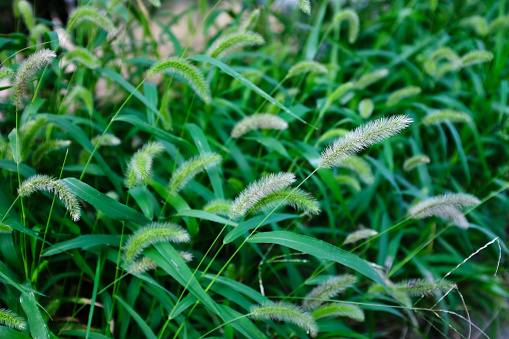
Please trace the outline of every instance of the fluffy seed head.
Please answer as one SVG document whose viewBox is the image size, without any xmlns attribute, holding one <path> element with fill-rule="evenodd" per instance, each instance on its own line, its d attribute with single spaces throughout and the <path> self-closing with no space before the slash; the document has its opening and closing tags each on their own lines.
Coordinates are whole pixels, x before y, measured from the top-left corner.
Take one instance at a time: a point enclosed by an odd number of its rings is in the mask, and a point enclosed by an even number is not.
<svg viewBox="0 0 509 339">
<path fill-rule="evenodd" d="M 480 16 L 475 15 L 477 16 L 472 16 L 464 19 L 460 21 L 460 26 L 465 27 L 471 27 L 477 34 L 481 36 L 485 36 L 488 32 L 488 24 L 485 18 Z"/>
<path fill-rule="evenodd" d="M 13 228 L 5 224 L 0 222 L 0 234 L 5 234 L 12 233 Z"/>
<path fill-rule="evenodd" d="M 426 164 L 430 162 L 430 158 L 427 156 L 422 154 L 418 154 L 409 158 L 404 162 L 403 167 L 404 171 L 409 171 L 421 165 Z"/>
<path fill-rule="evenodd" d="M 232 201 L 230 200 L 220 199 L 216 199 L 207 203 L 203 208 L 204 211 L 211 213 L 225 216 L 229 217 L 231 215 L 232 209 Z"/>
<path fill-rule="evenodd" d="M 208 152 L 201 154 L 194 157 L 181 164 L 173 174 L 169 184 L 170 190 L 172 194 L 176 194 L 197 174 L 207 169 L 217 166 L 221 162 L 222 158 L 219 154 L 211 152 Z"/>
<path fill-rule="evenodd" d="M 311 13 L 311 8 L 310 1 L 308 0 L 297 0 L 297 5 L 302 12 L 308 15 L 312 14 Z"/>
<path fill-rule="evenodd" d="M 501 16 L 491 22 L 489 26 L 489 33 L 493 33 L 499 30 L 501 30 L 509 28 L 509 16 L 507 15 L 505 16 Z"/>
<path fill-rule="evenodd" d="M 360 116 L 364 119 L 366 119 L 370 117 L 374 109 L 374 105 L 372 100 L 370 99 L 364 99 L 359 102 L 358 108 Z"/>
<path fill-rule="evenodd" d="M 115 33 L 115 27 L 113 23 L 105 14 L 100 12 L 95 8 L 91 6 L 81 6 L 76 9 L 70 17 L 67 26 L 69 30 L 74 28 L 80 23 L 84 21 L 88 21 L 92 23 L 110 33 Z"/>
<path fill-rule="evenodd" d="M 197 95 L 206 103 L 210 103 L 211 97 L 209 84 L 206 81 L 203 75 L 199 69 L 191 64 L 190 62 L 182 58 L 173 57 L 166 60 L 155 63 L 148 71 L 148 77 L 166 71 L 180 75 L 186 80 Z"/>
<path fill-rule="evenodd" d="M 89 51 L 85 48 L 80 47 L 76 47 L 74 50 L 67 52 L 65 56 L 65 60 L 70 61 L 72 61 L 77 64 L 82 64 L 89 68 L 93 69 L 94 68 L 99 66 L 99 62 L 97 58 Z"/>
<path fill-rule="evenodd" d="M 177 243 L 190 241 L 190 234 L 180 226 L 169 222 L 164 223 L 152 223 L 140 228 L 129 237 L 123 249 L 124 255 L 124 259 L 126 262 L 130 262 L 136 259 L 142 252 L 146 248 L 154 244 L 164 242 L 173 242 Z"/>
<path fill-rule="evenodd" d="M 357 282 L 357 278 L 355 276 L 346 274 L 346 275 L 335 276 L 330 278 L 326 281 L 322 283 L 317 286 L 308 294 L 303 302 L 303 307 L 308 310 L 317 308 L 319 306 L 327 299 L 330 299 L 336 296 L 347 288 L 351 286 Z"/>
<path fill-rule="evenodd" d="M 369 163 L 360 157 L 356 156 L 352 156 L 344 160 L 337 166 L 339 167 L 346 168 L 356 173 L 362 181 L 366 184 L 370 184 L 374 182 L 374 177 Z"/>
<path fill-rule="evenodd" d="M 473 195 L 461 193 L 448 193 L 423 200 L 408 210 L 413 219 L 420 219 L 433 216 L 437 216 L 453 222 L 458 226 L 462 228 L 468 228 L 468 222 L 460 210 L 462 207 L 473 206 L 480 204 L 482 202 Z"/>
<path fill-rule="evenodd" d="M 17 2 L 18 9 L 21 16 L 26 26 L 31 31 L 34 25 L 33 10 L 32 6 L 29 2 L 24 0 L 21 0 Z"/>
<path fill-rule="evenodd" d="M 71 142 L 70 140 L 64 140 L 50 139 L 41 143 L 35 150 L 32 156 L 32 163 L 34 167 L 38 166 L 46 155 L 53 151 L 64 148 L 70 146 Z"/>
<path fill-rule="evenodd" d="M 413 296 L 418 296 L 427 295 L 437 291 L 445 292 L 452 288 L 453 282 L 443 279 L 435 283 L 424 279 L 413 279 L 408 281 L 400 282 L 394 285 L 393 289 L 399 292 L 407 294 Z"/>
<path fill-rule="evenodd" d="M 370 229 L 363 229 L 351 233 L 348 235 L 343 244 L 345 245 L 348 244 L 354 243 L 362 239 L 365 239 L 370 238 L 378 234 L 378 232 L 374 230 Z"/>
<path fill-rule="evenodd" d="M 14 73 L 10 68 L 9 68 L 4 67 L 0 68 L 0 80 L 1 80 L 5 78 L 11 78 Z"/>
<path fill-rule="evenodd" d="M 389 70 L 385 69 L 380 69 L 364 75 L 358 80 L 356 81 L 354 85 L 356 89 L 363 89 L 380 80 L 384 78 L 389 74 Z"/>
<path fill-rule="evenodd" d="M 328 72 L 326 67 L 323 65 L 315 61 L 301 61 L 296 64 L 290 68 L 285 78 L 289 78 L 300 74 L 307 73 L 312 73 L 325 74 Z"/>
<path fill-rule="evenodd" d="M 346 83 L 341 85 L 335 90 L 331 93 L 327 99 L 326 107 L 327 106 L 328 106 L 335 101 L 341 98 L 349 91 L 353 88 L 354 88 L 354 84 L 352 82 L 348 82 Z"/>
<path fill-rule="evenodd" d="M 318 319 L 326 317 L 347 317 L 354 320 L 359 321 L 364 321 L 365 319 L 364 312 L 358 306 L 350 304 L 344 303 L 330 303 L 321 306 L 315 310 L 312 314 L 313 319 Z"/>
<path fill-rule="evenodd" d="M 0 324 L 1 324 L 8 327 L 16 329 L 20 331 L 24 331 L 26 329 L 27 325 L 26 320 L 18 315 L 14 312 L 10 310 L 6 309 L 0 309 Z"/>
<path fill-rule="evenodd" d="M 136 260 L 129 265 L 128 266 L 127 271 L 131 274 L 139 274 L 156 269 L 158 266 L 156 262 L 155 262 L 151 259 L 145 256 L 144 257 L 138 260 Z"/>
<path fill-rule="evenodd" d="M 112 134 L 106 133 L 101 140 L 101 134 L 96 136 L 91 139 L 91 143 L 95 146 L 99 141 L 100 139 L 101 141 L 100 147 L 101 146 L 116 146 L 121 144 L 121 140 L 119 138 Z"/>
<path fill-rule="evenodd" d="M 422 119 L 422 123 L 426 125 L 437 125 L 444 122 L 449 121 L 457 123 L 463 123 L 471 121 L 471 117 L 466 113 L 450 109 L 444 109 L 442 110 L 437 110 L 427 115 Z"/>
<path fill-rule="evenodd" d="M 234 201 L 232 207 L 232 217 L 237 219 L 245 215 L 249 211 L 261 200 L 268 195 L 278 191 L 291 185 L 295 180 L 295 174 L 281 172 L 276 174 L 271 174 L 260 179 L 252 183 L 240 193 Z"/>
<path fill-rule="evenodd" d="M 349 27 L 349 33 L 348 37 L 349 43 L 355 42 L 358 36 L 359 30 L 359 19 L 358 14 L 354 11 L 350 9 L 346 9 L 341 11 L 334 17 L 333 21 L 333 25 L 339 25 L 342 21 L 347 20 Z"/>
<path fill-rule="evenodd" d="M 192 253 L 184 251 L 178 251 L 179 256 L 184 260 L 184 261 L 189 262 L 193 260 L 194 256 Z"/>
<path fill-rule="evenodd" d="M 34 192 L 43 190 L 57 195 L 64 205 L 74 222 L 79 221 L 81 212 L 79 202 L 76 196 L 61 180 L 57 180 L 47 175 L 34 175 L 24 181 L 18 189 L 19 196 L 24 197 L 28 197 Z"/>
<path fill-rule="evenodd" d="M 316 215 L 320 213 L 320 207 L 319 203 L 311 194 L 300 189 L 285 188 L 270 194 L 261 199 L 247 212 L 250 214 L 267 213 L 271 212 L 274 208 L 284 206 L 290 206 L 295 209 L 311 215 Z"/>
<path fill-rule="evenodd" d="M 319 168 L 331 168 L 339 165 L 344 160 L 350 157 L 354 154 L 374 144 L 378 143 L 387 138 L 399 133 L 404 129 L 408 127 L 413 120 L 405 115 L 398 115 L 388 118 L 384 117 L 370 122 L 353 130 L 344 136 L 336 140 L 333 144 L 329 146 L 322 152 L 319 165 Z"/>
<path fill-rule="evenodd" d="M 278 303 L 269 302 L 264 304 L 251 306 L 250 313 L 250 317 L 251 317 L 257 320 L 271 320 L 292 323 L 304 329 L 313 337 L 317 335 L 318 331 L 318 327 L 315 321 L 308 312 L 306 312 L 301 308 L 295 305 L 285 302 L 276 302 Z"/>
<path fill-rule="evenodd" d="M 288 128 L 288 123 L 281 118 L 275 115 L 264 113 L 260 114 L 256 114 L 245 118 L 237 123 L 232 130 L 231 135 L 234 138 L 238 138 L 242 136 L 252 130 L 269 129 L 284 130 Z"/>
<path fill-rule="evenodd" d="M 461 57 L 460 62 L 461 67 L 465 67 L 477 64 L 489 62 L 493 59 L 493 53 L 492 53 L 488 51 L 480 50 L 476 50 L 478 51 L 473 51 L 466 54 Z"/>
<path fill-rule="evenodd" d="M 391 106 L 394 105 L 402 100 L 407 98 L 410 97 L 415 96 L 421 93 L 421 88 L 419 87 L 413 86 L 409 86 L 398 90 L 394 92 L 388 97 L 387 102 L 386 101 L 387 106 Z"/>
<path fill-rule="evenodd" d="M 243 19 L 239 27 L 239 31 L 241 32 L 245 32 L 254 26 L 255 26 L 259 18 L 260 14 L 260 10 L 256 9 L 249 14 L 247 18 Z"/>
<path fill-rule="evenodd" d="M 20 65 L 13 79 L 13 84 L 12 89 L 14 104 L 18 107 L 21 102 L 22 95 L 28 83 L 34 74 L 39 70 L 45 67 L 51 63 L 56 56 L 55 52 L 51 50 L 47 49 L 43 49 L 33 54 L 24 61 Z"/>
<path fill-rule="evenodd" d="M 153 159 L 158 155 L 164 151 L 164 147 L 161 143 L 157 142 L 150 142 L 146 144 L 133 155 L 128 165 L 124 182 L 127 187 L 130 188 L 134 185 L 144 182 L 150 177 L 152 171 L 152 167 Z"/>
<path fill-rule="evenodd" d="M 214 58 L 220 58 L 224 56 L 231 51 L 235 49 L 240 48 L 247 46 L 252 46 L 261 45 L 265 43 L 265 42 L 262 36 L 256 33 L 252 32 L 240 32 L 235 32 L 237 33 L 228 34 L 217 39 L 211 46 L 208 50 L 206 54 Z"/>
<path fill-rule="evenodd" d="M 354 191 L 358 192 L 362 189 L 361 188 L 360 184 L 357 179 L 351 176 L 345 175 L 340 175 L 336 176 L 336 182 L 339 184 L 343 184 L 351 187 Z"/>
</svg>

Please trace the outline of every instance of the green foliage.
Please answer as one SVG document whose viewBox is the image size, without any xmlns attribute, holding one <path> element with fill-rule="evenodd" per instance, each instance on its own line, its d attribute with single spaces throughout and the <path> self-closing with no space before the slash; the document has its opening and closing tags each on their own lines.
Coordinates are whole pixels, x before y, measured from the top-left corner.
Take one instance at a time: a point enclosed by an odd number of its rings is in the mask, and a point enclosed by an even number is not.
<svg viewBox="0 0 509 339">
<path fill-rule="evenodd" d="M 506 1 L 368 1 L 197 1 L 84 1 L 62 25 L 37 17 L 42 4 L 18 0 L 12 3 L 16 25 L 0 37 L 0 219 L 1 338 L 246 338 L 419 337 L 440 338 L 482 336 L 497 338 L 509 325 L 506 276 L 509 170 L 509 76 L 508 11 Z"/>
</svg>

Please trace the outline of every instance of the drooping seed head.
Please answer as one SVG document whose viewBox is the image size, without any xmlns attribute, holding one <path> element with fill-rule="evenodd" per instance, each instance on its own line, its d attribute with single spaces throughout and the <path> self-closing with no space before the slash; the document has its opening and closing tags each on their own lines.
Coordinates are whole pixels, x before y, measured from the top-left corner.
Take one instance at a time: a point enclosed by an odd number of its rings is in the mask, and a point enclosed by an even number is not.
<svg viewBox="0 0 509 339">
<path fill-rule="evenodd" d="M 152 167 L 153 159 L 164 151 L 164 146 L 159 142 L 150 142 L 146 144 L 133 155 L 128 165 L 124 182 L 127 187 L 130 188 L 133 186 L 146 181 L 150 176 L 152 172 Z"/>
<path fill-rule="evenodd" d="M 349 43 L 355 42 L 358 36 L 359 30 L 359 19 L 358 15 L 354 10 L 350 9 L 346 9 L 339 12 L 334 18 L 332 23 L 334 26 L 339 25 L 342 21 L 347 20 L 349 27 L 349 32 L 348 39 Z"/>
<path fill-rule="evenodd" d="M 27 323 L 25 319 L 21 317 L 14 312 L 10 310 L 3 308 L 1 309 L 0 310 L 0 324 L 8 327 L 16 329 L 20 331 L 24 331 L 27 327 Z"/>
<path fill-rule="evenodd" d="M 364 321 L 365 317 L 364 312 L 358 306 L 350 304 L 344 303 L 329 303 L 319 307 L 313 311 L 312 316 L 314 319 L 318 319 L 328 317 L 346 317 L 358 321 Z"/>
<path fill-rule="evenodd" d="M 237 123 L 232 130 L 231 135 L 234 138 L 238 138 L 242 136 L 252 130 L 269 129 L 284 130 L 288 128 L 288 123 L 281 118 L 275 115 L 264 113 L 260 114 L 256 114 L 245 118 Z"/>
<path fill-rule="evenodd" d="M 403 167 L 404 171 L 409 171 L 421 165 L 426 164 L 430 162 L 430 158 L 427 156 L 422 154 L 418 154 L 409 158 L 404 162 Z"/>
<path fill-rule="evenodd" d="M 99 62 L 96 56 L 93 55 L 90 51 L 85 48 L 81 47 L 76 47 L 73 51 L 68 51 L 65 55 L 65 60 L 72 61 L 77 64 L 82 64 L 87 67 L 92 69 L 99 66 Z"/>
<path fill-rule="evenodd" d="M 308 61 L 307 60 L 299 62 L 291 67 L 285 77 L 287 79 L 300 74 L 306 73 L 310 73 L 325 74 L 328 72 L 327 68 L 323 65 L 315 61 Z"/>
<path fill-rule="evenodd" d="M 369 184 L 373 183 L 374 179 L 373 173 L 369 164 L 369 163 L 360 157 L 356 156 L 352 156 L 345 159 L 337 166 L 342 168 L 346 168 L 356 173 L 359 177 L 365 184 Z"/>
<path fill-rule="evenodd" d="M 259 320 L 271 320 L 292 323 L 306 330 L 312 338 L 318 334 L 318 327 L 316 322 L 310 314 L 298 306 L 285 302 L 269 302 L 261 305 L 252 305 L 250 311 L 250 317 Z"/>
<path fill-rule="evenodd" d="M 214 58 L 220 58 L 224 56 L 233 50 L 244 47 L 249 46 L 263 45 L 265 41 L 262 36 L 256 33 L 252 32 L 245 32 L 241 31 L 225 35 L 219 38 L 211 45 L 206 54 Z"/>
<path fill-rule="evenodd" d="M 422 123 L 426 125 L 437 125 L 442 123 L 448 121 L 456 123 L 465 123 L 471 121 L 471 117 L 467 113 L 455 110 L 449 109 L 444 109 L 440 110 L 437 110 L 427 115 L 422 119 Z"/>
<path fill-rule="evenodd" d="M 20 105 L 23 93 L 26 88 L 28 83 L 36 72 L 50 64 L 56 56 L 55 52 L 51 50 L 47 49 L 43 49 L 28 57 L 25 61 L 22 62 L 17 71 L 13 79 L 12 93 L 14 102 L 16 106 Z"/>
<path fill-rule="evenodd" d="M 124 259 L 126 262 L 130 262 L 136 259 L 142 252 L 146 248 L 154 244 L 164 242 L 173 242 L 177 243 L 190 241 L 190 234 L 180 226 L 169 222 L 165 222 L 163 223 L 152 223 L 142 227 L 132 234 L 128 239 L 123 249 Z"/>
<path fill-rule="evenodd" d="M 310 0 L 297 0 L 297 5 L 302 12 L 308 15 L 312 14 L 311 13 L 311 7 Z"/>
<path fill-rule="evenodd" d="M 308 294 L 303 302 L 303 307 L 308 310 L 317 308 L 319 306 L 327 300 L 332 298 L 336 296 L 343 291 L 357 282 L 357 278 L 352 275 L 347 274 L 345 275 L 335 276 L 330 278 L 326 281 L 322 283 L 317 286 Z"/>
<path fill-rule="evenodd" d="M 363 75 L 360 79 L 355 82 L 354 87 L 357 89 L 363 89 L 380 80 L 384 78 L 389 74 L 389 70 L 387 69 L 379 69 L 367 74 Z"/>
<path fill-rule="evenodd" d="M 383 140 L 399 133 L 404 129 L 408 127 L 413 120 L 405 115 L 397 115 L 389 118 L 384 117 L 370 122 L 353 130 L 344 136 L 336 140 L 333 144 L 329 146 L 322 152 L 319 164 L 319 168 L 331 168 L 339 165 L 345 159 L 366 148 Z"/>
<path fill-rule="evenodd" d="M 414 96 L 415 96 L 421 93 L 421 88 L 416 86 L 409 86 L 404 88 L 403 88 L 396 91 L 391 94 L 388 98 L 386 102 L 386 106 L 391 106 L 396 104 L 404 99 Z"/>
<path fill-rule="evenodd" d="M 210 88 L 203 75 L 200 70 L 185 59 L 175 57 L 155 63 L 148 71 L 148 77 L 165 71 L 177 74 L 181 76 L 186 80 L 197 95 L 206 103 L 210 103 L 211 99 Z"/>
<path fill-rule="evenodd" d="M 359 102 L 358 108 L 360 116 L 364 119 L 366 119 L 370 117 L 374 109 L 374 105 L 372 100 L 370 99 L 364 99 Z"/>
<path fill-rule="evenodd" d="M 270 194 L 278 191 L 291 185 L 295 180 L 295 174 L 281 172 L 280 173 L 268 175 L 252 183 L 240 193 L 234 201 L 232 207 L 232 217 L 237 219 L 243 216 L 247 213 L 262 199 Z"/>
<path fill-rule="evenodd" d="M 207 203 L 203 208 L 204 211 L 215 214 L 226 216 L 228 217 L 231 216 L 232 208 L 232 201 L 230 200 L 220 199 L 216 199 Z"/>
<path fill-rule="evenodd" d="M 320 213 L 320 207 L 319 203 L 311 194 L 300 189 L 284 188 L 268 195 L 259 200 L 248 212 L 249 214 L 268 213 L 278 207 L 286 206 L 290 206 L 295 209 L 311 215 L 316 215 Z"/>
<path fill-rule="evenodd" d="M 351 233 L 349 234 L 348 235 L 343 244 L 345 245 L 348 244 L 354 243 L 360 240 L 370 238 L 378 234 L 378 232 L 374 230 L 370 229 L 363 229 Z"/>
<path fill-rule="evenodd" d="M 219 154 L 211 152 L 207 152 L 196 156 L 188 160 L 180 165 L 177 169 L 172 175 L 169 185 L 171 194 L 177 194 L 187 183 L 199 173 L 207 169 L 217 166 L 221 162 L 222 158 Z"/>
<path fill-rule="evenodd" d="M 67 29 L 69 30 L 74 28 L 80 23 L 86 21 L 90 22 L 110 33 L 114 34 L 116 31 L 115 26 L 111 20 L 107 17 L 105 13 L 101 13 L 100 11 L 95 8 L 91 6 L 80 6 L 72 13 L 69 19 Z"/>
</svg>

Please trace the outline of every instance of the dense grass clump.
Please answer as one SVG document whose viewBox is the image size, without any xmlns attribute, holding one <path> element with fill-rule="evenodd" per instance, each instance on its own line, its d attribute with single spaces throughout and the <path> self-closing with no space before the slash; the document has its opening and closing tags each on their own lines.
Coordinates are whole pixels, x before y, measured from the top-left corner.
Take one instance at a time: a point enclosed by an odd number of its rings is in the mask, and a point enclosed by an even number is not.
<svg viewBox="0 0 509 339">
<path fill-rule="evenodd" d="M 499 337 L 509 329 L 509 282 L 507 278 L 509 189 L 509 7 L 505 0 L 435 1 L 206 1 L 112 0 L 83 1 L 58 22 L 42 14 L 62 12 L 50 4 L 17 0 L 1 16 L 15 23 L 0 39 L 0 338 L 160 338 L 450 338 Z"/>
</svg>

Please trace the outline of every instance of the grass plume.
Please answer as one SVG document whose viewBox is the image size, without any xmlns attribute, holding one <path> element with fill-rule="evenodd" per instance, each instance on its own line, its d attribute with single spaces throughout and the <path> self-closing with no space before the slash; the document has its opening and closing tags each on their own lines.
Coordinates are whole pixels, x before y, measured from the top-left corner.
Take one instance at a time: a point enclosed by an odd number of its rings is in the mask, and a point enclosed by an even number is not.
<svg viewBox="0 0 509 339">
<path fill-rule="evenodd" d="M 261 45 L 265 43 L 265 41 L 262 36 L 256 33 L 252 32 L 245 32 L 241 31 L 241 32 L 232 33 L 218 38 L 215 42 L 211 45 L 206 54 L 214 58 L 221 58 L 233 50 L 236 49 L 248 46 L 252 46 Z"/>
<path fill-rule="evenodd" d="M 311 292 L 306 295 L 306 298 L 303 302 L 303 307 L 308 310 L 315 309 L 325 302 L 325 300 L 330 299 L 336 297 L 340 293 L 357 282 L 357 278 L 353 275 L 345 274 L 331 277 L 324 282 L 315 287 Z"/>
<path fill-rule="evenodd" d="M 403 167 L 404 171 L 409 171 L 421 165 L 426 164 L 430 162 L 430 158 L 426 155 L 422 154 L 418 154 L 409 158 L 404 162 Z"/>
<path fill-rule="evenodd" d="M 288 128 L 288 123 L 281 118 L 275 115 L 264 113 L 249 116 L 236 123 L 231 133 L 232 138 L 238 138 L 242 136 L 252 130 L 269 129 L 284 130 Z"/>
<path fill-rule="evenodd" d="M 344 245 L 354 243 L 360 240 L 370 238 L 378 234 L 378 232 L 374 230 L 370 229 L 364 229 L 349 233 L 343 244 Z"/>
<path fill-rule="evenodd" d="M 153 159 L 164 151 L 164 147 L 161 143 L 157 142 L 149 142 L 140 149 L 133 155 L 127 167 L 124 183 L 128 188 L 146 181 L 150 177 L 152 170 Z"/>
<path fill-rule="evenodd" d="M 222 158 L 219 154 L 211 152 L 207 152 L 196 156 L 192 158 L 181 164 L 173 174 L 170 180 L 169 186 L 171 194 L 175 194 L 179 192 L 191 179 L 199 173 L 207 169 L 217 166 L 221 162 Z"/>
<path fill-rule="evenodd" d="M 374 104 L 372 100 L 370 99 L 364 99 L 359 102 L 358 109 L 360 115 L 363 119 L 367 119 L 372 115 L 374 108 Z"/>
<path fill-rule="evenodd" d="M 473 195 L 462 193 L 448 193 L 446 194 L 440 195 L 423 200 L 410 208 L 409 213 L 413 219 L 420 219 L 435 216 L 454 222 L 458 226 L 462 228 L 468 228 L 468 223 L 459 209 L 469 206 L 474 206 L 480 204 L 480 200 Z"/>
<path fill-rule="evenodd" d="M 285 78 L 286 79 L 293 77 L 300 74 L 306 73 L 310 73 L 325 74 L 328 72 L 327 68 L 323 65 L 315 61 L 310 61 L 304 60 L 306 61 L 301 61 L 292 66 L 289 70 Z"/>
<path fill-rule="evenodd" d="M 22 62 L 17 71 L 13 79 L 12 93 L 14 102 L 16 106 L 20 105 L 23 93 L 26 88 L 28 83 L 37 71 L 45 67 L 51 63 L 57 55 L 51 50 L 47 49 L 43 49 L 28 57 L 25 61 Z"/>
<path fill-rule="evenodd" d="M 358 306 L 350 304 L 344 303 L 330 303 L 321 306 L 312 312 L 312 318 L 318 319 L 328 317 L 346 317 L 361 322 L 365 320 L 365 316 L 363 311 Z"/>
<path fill-rule="evenodd" d="M 230 200 L 220 199 L 216 199 L 207 203 L 203 208 L 203 210 L 209 213 L 226 216 L 228 217 L 231 215 L 232 211 L 232 201 Z"/>
<path fill-rule="evenodd" d="M 164 242 L 173 242 L 178 243 L 191 241 L 189 233 L 180 226 L 169 222 L 164 222 L 162 223 L 152 223 L 140 228 L 129 237 L 124 246 L 123 249 L 124 258 L 126 262 L 130 262 L 134 260 L 142 253 L 144 249 L 154 244 Z"/>
<path fill-rule="evenodd" d="M 243 216 L 255 206 L 259 202 L 268 195 L 278 191 L 291 185 L 295 180 L 295 175 L 291 173 L 279 172 L 281 173 L 271 174 L 251 183 L 237 196 L 232 205 L 232 217 L 237 219 Z"/>
<path fill-rule="evenodd" d="M 299 210 L 307 214 L 316 215 L 320 213 L 320 206 L 317 200 L 309 193 L 301 189 L 284 188 L 262 198 L 249 210 L 248 214 L 268 213 L 277 207 L 286 206 L 290 206 L 296 210 Z"/>
<path fill-rule="evenodd" d="M 271 320 L 292 323 L 306 330 L 308 334 L 312 337 L 316 336 L 318 332 L 318 327 L 315 321 L 311 315 L 298 306 L 285 302 L 270 302 L 260 305 L 253 305 L 250 310 L 250 317 L 251 317 L 257 320 Z"/>
<path fill-rule="evenodd" d="M 344 136 L 338 139 L 324 150 L 321 155 L 319 164 L 319 168 L 331 168 L 339 165 L 344 160 L 366 148 L 383 140 L 399 133 L 404 129 L 408 127 L 412 120 L 405 115 L 398 115 L 387 118 L 381 118 L 370 122 L 353 130 Z"/>
<path fill-rule="evenodd" d="M 414 96 L 419 95 L 421 92 L 421 88 L 416 86 L 409 86 L 404 88 L 403 88 L 396 91 L 391 94 L 388 98 L 386 102 L 387 106 L 391 106 L 396 104 L 404 99 Z"/>
<path fill-rule="evenodd" d="M 24 331 L 27 327 L 27 323 L 25 319 L 21 317 L 14 312 L 10 310 L 3 308 L 1 309 L 0 310 L 0 324 L 20 331 Z"/>
<path fill-rule="evenodd" d="M 148 70 L 148 76 L 152 76 L 159 73 L 165 72 L 169 72 L 180 75 L 182 77 L 186 80 L 194 91 L 207 105 L 211 100 L 210 88 L 203 75 L 200 70 L 185 59 L 176 57 L 173 57 L 156 63 Z"/>
<path fill-rule="evenodd" d="M 86 65 L 85 66 L 92 69 L 99 66 L 99 62 L 97 57 L 93 55 L 90 51 L 82 47 L 77 47 L 71 51 L 68 51 L 65 55 L 65 60 L 74 62 L 74 63 Z"/>
<path fill-rule="evenodd" d="M 460 111 L 449 109 L 444 109 L 440 110 L 437 110 L 427 115 L 421 120 L 423 124 L 428 125 L 437 125 L 442 123 L 448 121 L 456 123 L 465 123 L 471 121 L 471 117 L 466 113 Z"/>
<path fill-rule="evenodd" d="M 80 6 L 72 13 L 69 19 L 67 28 L 68 30 L 73 29 L 80 23 L 85 21 L 90 22 L 99 27 L 110 33 L 115 33 L 116 31 L 114 23 L 103 13 L 102 13 L 95 8 L 91 6 Z"/>
<path fill-rule="evenodd" d="M 33 193 L 41 190 L 56 194 L 63 203 L 70 215 L 73 221 L 77 222 L 80 218 L 81 214 L 80 204 L 76 196 L 61 180 L 57 180 L 47 175 L 35 175 L 22 182 L 21 186 L 18 189 L 19 196 L 24 197 L 28 197 Z"/>
<path fill-rule="evenodd" d="M 357 39 L 359 32 L 359 16 L 354 10 L 350 9 L 346 9 L 339 12 L 333 19 L 332 24 L 335 25 L 339 25 L 342 21 L 347 20 L 349 29 L 348 39 L 349 43 L 354 43 Z"/>
</svg>

